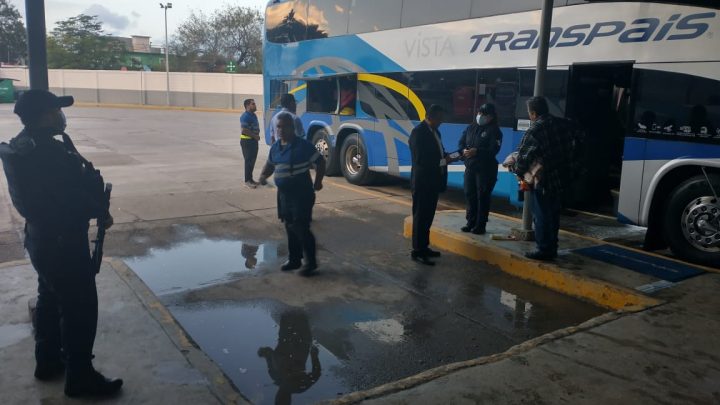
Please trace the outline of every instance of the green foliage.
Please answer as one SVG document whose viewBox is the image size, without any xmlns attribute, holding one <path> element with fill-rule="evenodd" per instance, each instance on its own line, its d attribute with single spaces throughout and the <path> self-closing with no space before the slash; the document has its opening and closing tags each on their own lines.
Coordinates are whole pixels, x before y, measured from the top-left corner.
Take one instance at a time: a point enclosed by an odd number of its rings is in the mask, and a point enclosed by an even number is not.
<svg viewBox="0 0 720 405">
<path fill-rule="evenodd" d="M 0 61 L 12 63 L 19 62 L 26 54 L 26 31 L 19 12 L 14 6 L 9 4 L 7 0 L 0 0 Z"/>
<path fill-rule="evenodd" d="M 208 16 L 201 11 L 197 13 L 193 12 L 187 20 L 181 24 L 173 41 L 170 46 L 171 52 L 178 56 L 171 59 L 173 70 L 198 71 L 223 71 L 226 64 L 231 61 L 237 66 L 237 72 L 258 73 L 262 71 L 262 35 L 263 19 L 260 11 L 249 7 L 227 6 L 223 9 L 219 10 Z"/>
<path fill-rule="evenodd" d="M 102 27 L 102 22 L 95 16 L 81 14 L 58 22 L 47 41 L 48 67 L 58 69 L 115 70 L 120 68 L 126 58 L 127 49 L 123 43 L 105 34 Z"/>
</svg>

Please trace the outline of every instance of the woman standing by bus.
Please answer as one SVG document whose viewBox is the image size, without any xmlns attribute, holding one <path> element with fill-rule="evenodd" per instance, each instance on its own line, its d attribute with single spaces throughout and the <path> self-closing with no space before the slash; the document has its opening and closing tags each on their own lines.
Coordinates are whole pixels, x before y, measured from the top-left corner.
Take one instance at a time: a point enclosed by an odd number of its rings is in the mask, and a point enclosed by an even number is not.
<svg viewBox="0 0 720 405">
<path fill-rule="evenodd" d="M 465 163 L 464 188 L 466 200 L 466 215 L 467 225 L 461 228 L 462 231 L 480 235 L 486 233 L 486 224 L 488 220 L 491 198 L 491 194 L 497 181 L 498 163 L 496 156 L 500 149 L 502 142 L 502 135 L 497 122 L 497 113 L 494 105 L 489 103 L 481 106 L 474 122 L 465 129 L 459 143 L 459 149 Z"/>
</svg>

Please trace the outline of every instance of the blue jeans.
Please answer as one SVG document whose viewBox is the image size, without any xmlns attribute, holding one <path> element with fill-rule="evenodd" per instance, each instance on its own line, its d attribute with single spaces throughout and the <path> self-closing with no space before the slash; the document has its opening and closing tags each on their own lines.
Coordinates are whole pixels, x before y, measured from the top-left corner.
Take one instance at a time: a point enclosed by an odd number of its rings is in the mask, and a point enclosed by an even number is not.
<svg viewBox="0 0 720 405">
<path fill-rule="evenodd" d="M 535 230 L 535 237 L 537 248 L 540 252 L 555 255 L 558 248 L 558 239 L 561 203 L 561 199 L 559 195 L 551 194 L 546 194 L 541 190 L 533 190 L 533 218 Z"/>
</svg>

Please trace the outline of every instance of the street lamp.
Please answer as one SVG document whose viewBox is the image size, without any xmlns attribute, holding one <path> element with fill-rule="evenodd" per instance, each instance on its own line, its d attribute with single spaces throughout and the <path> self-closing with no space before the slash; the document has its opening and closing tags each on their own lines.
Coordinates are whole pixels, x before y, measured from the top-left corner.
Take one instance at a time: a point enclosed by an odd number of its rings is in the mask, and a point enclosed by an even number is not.
<svg viewBox="0 0 720 405">
<path fill-rule="evenodd" d="M 167 13 L 168 9 L 172 8 L 172 3 L 169 2 L 165 4 L 160 3 L 160 8 L 164 9 L 165 17 L 165 56 L 166 78 L 166 102 L 169 107 L 170 104 L 170 93 L 169 62 L 169 47 L 168 42 L 167 19 Z"/>
</svg>

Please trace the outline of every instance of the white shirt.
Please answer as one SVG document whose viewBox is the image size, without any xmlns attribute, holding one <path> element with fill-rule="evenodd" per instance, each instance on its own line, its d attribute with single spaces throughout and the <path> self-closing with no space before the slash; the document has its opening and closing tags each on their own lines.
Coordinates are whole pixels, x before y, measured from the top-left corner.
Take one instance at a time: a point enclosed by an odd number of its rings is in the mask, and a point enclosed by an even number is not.
<svg viewBox="0 0 720 405">
<path fill-rule="evenodd" d="M 291 112 L 286 108 L 283 108 L 271 118 L 270 131 L 271 138 L 274 138 L 275 140 L 279 139 L 276 133 L 277 121 L 277 117 L 280 113 L 285 112 L 291 114 L 293 117 L 295 125 L 295 132 L 296 136 L 304 139 L 306 136 L 304 128 L 301 119 L 295 114 Z"/>
</svg>

